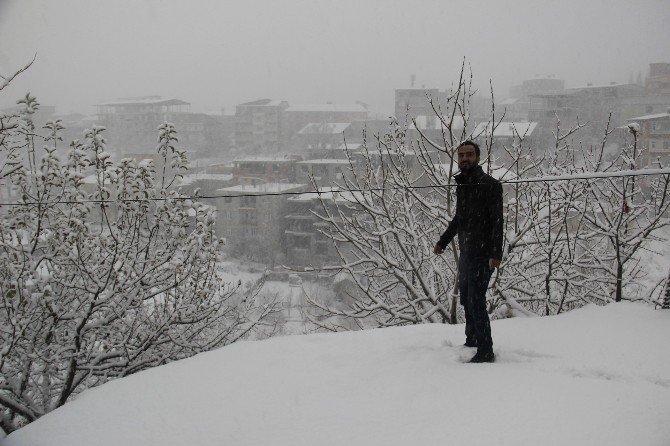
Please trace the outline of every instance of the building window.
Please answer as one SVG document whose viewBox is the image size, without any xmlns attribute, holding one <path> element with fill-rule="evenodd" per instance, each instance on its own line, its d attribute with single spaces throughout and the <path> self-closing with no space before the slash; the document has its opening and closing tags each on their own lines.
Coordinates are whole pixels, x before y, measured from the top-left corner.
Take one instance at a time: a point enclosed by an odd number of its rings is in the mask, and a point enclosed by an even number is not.
<svg viewBox="0 0 670 446">
<path fill-rule="evenodd" d="M 256 196 L 247 196 L 241 198 L 241 203 L 242 207 L 255 207 L 256 203 Z"/>
</svg>

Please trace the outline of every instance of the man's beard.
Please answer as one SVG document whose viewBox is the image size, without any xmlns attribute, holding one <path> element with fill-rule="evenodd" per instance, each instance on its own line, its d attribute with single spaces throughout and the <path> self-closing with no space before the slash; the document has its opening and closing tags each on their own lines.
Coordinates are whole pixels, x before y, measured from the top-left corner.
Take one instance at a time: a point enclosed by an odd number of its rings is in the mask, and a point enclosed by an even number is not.
<svg viewBox="0 0 670 446">
<path fill-rule="evenodd" d="M 461 172 L 465 173 L 469 173 L 474 168 L 476 164 L 475 163 L 471 163 L 466 161 L 466 162 L 459 163 L 459 168 Z"/>
</svg>

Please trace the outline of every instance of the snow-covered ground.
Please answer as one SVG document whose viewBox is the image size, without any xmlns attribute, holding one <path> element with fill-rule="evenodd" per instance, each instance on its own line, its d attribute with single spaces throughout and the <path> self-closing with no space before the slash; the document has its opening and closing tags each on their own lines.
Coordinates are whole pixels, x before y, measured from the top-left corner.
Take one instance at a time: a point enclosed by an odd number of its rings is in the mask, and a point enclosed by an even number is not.
<svg viewBox="0 0 670 446">
<path fill-rule="evenodd" d="M 274 334 L 275 336 L 298 335 L 314 332 L 317 328 L 308 321 L 305 312 L 309 311 L 305 293 L 309 293 L 312 298 L 330 305 L 336 294 L 331 289 L 332 285 L 308 280 L 307 277 L 316 278 L 312 275 L 307 274 L 303 283 L 291 285 L 288 280 L 289 270 L 285 270 L 286 281 L 272 280 L 271 274 L 264 283 L 260 291 L 268 300 L 276 299 L 283 309 L 280 316 L 276 317 L 277 330 Z M 246 291 L 259 281 L 263 276 L 264 267 L 260 264 L 242 263 L 230 260 L 217 263 L 217 274 L 225 281 L 232 283 L 241 282 L 241 289 Z"/>
<path fill-rule="evenodd" d="M 473 352 L 462 347 L 464 327 L 435 324 L 344 333 L 283 337 L 254 342 L 243 342 L 117 380 L 83 393 L 80 397 L 4 439 L 5 446 L 253 445 L 604 445 L 670 445 L 670 353 L 670 311 L 652 309 L 645 304 L 624 302 L 603 307 L 588 306 L 559 316 L 497 320 L 492 322 L 497 359 L 495 364 L 464 364 Z"/>
</svg>

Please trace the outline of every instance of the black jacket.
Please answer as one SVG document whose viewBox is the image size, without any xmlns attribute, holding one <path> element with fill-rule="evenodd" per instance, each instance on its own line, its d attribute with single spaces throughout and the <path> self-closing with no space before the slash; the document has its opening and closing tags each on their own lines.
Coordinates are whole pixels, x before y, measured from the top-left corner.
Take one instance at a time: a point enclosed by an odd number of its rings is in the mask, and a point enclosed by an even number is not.
<svg viewBox="0 0 670 446">
<path fill-rule="evenodd" d="M 458 235 L 459 247 L 462 253 L 472 257 L 502 259 L 503 241 L 503 211 L 502 186 L 500 182 L 485 173 L 480 166 L 476 166 L 470 175 L 466 176 L 462 173 L 455 176 L 457 192 L 456 214 L 439 240 L 440 245 L 444 249 L 457 233 Z"/>
</svg>

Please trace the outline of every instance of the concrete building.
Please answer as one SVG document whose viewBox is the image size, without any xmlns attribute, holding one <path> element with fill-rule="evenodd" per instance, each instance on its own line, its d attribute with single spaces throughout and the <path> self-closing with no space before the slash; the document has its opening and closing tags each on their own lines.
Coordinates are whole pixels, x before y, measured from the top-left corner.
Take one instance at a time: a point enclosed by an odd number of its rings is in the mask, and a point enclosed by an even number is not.
<svg viewBox="0 0 670 446">
<path fill-rule="evenodd" d="M 453 95 L 452 91 L 447 89 L 442 91 L 434 88 L 412 88 L 408 89 L 396 89 L 395 94 L 395 116 L 401 126 L 409 123 L 411 119 L 420 116 L 435 116 L 436 113 L 429 101 L 431 99 L 438 113 L 445 115 L 450 115 L 453 109 L 453 100 L 449 104 L 449 97 Z M 491 99 L 486 95 L 482 95 L 478 92 L 475 92 L 467 98 L 467 108 L 466 112 L 469 117 L 477 121 L 488 120 L 491 113 Z M 460 95 L 459 102 L 462 101 L 462 95 Z"/>
<path fill-rule="evenodd" d="M 340 144 L 337 146 L 315 147 L 309 148 L 306 152 L 306 160 L 319 159 L 347 159 L 346 152 L 348 150 L 350 154 L 357 151 L 362 148 L 362 143 L 356 143 L 348 142 L 345 144 Z"/>
<path fill-rule="evenodd" d="M 300 130 L 311 124 L 312 125 L 336 123 L 340 126 L 357 121 L 365 121 L 368 116 L 368 111 L 363 105 L 359 104 L 314 104 L 292 105 L 285 109 L 283 113 L 282 129 L 283 145 L 284 151 L 293 152 L 298 144 L 295 138 Z M 343 142 L 340 134 L 338 143 Z"/>
<path fill-rule="evenodd" d="M 497 115 L 500 116 L 503 112 L 505 121 L 525 121 L 529 120 L 529 113 L 531 100 L 531 96 L 559 94 L 565 90 L 565 81 L 551 76 L 523 80 L 521 84 L 513 86 L 509 90 L 510 97 L 496 104 Z"/>
<path fill-rule="evenodd" d="M 179 184 L 180 191 L 186 195 L 194 195 L 197 189 L 200 196 L 207 197 L 211 197 L 216 195 L 216 191 L 222 188 L 234 185 L 234 178 L 232 174 L 191 173 L 184 175 Z M 216 206 L 216 199 L 212 198 L 203 198 L 202 201 Z"/>
<path fill-rule="evenodd" d="M 405 123 L 406 119 L 410 121 L 418 116 L 428 116 L 436 114 L 429 102 L 431 98 L 436 107 L 438 103 L 445 107 L 447 102 L 447 92 L 434 88 L 412 88 L 408 89 L 395 89 L 395 116 L 401 125 Z"/>
<path fill-rule="evenodd" d="M 639 116 L 663 113 L 670 107 L 670 63 L 651 63 L 649 69 L 649 74 L 645 80 L 644 94 L 623 98 L 621 106 L 621 117 L 626 120 Z"/>
<path fill-rule="evenodd" d="M 627 97 L 622 100 L 620 111 L 620 115 L 622 119 L 628 120 L 638 116 L 657 114 L 665 112 L 670 106 L 670 93 L 668 94 L 658 94 Z"/>
<path fill-rule="evenodd" d="M 408 124 L 407 131 L 407 137 L 408 141 L 416 141 L 421 139 L 421 134 L 433 141 L 438 143 L 444 145 L 444 134 L 448 137 L 447 124 L 452 118 L 448 115 L 438 116 L 433 113 L 426 115 L 417 115 L 412 122 Z M 451 123 L 452 133 L 458 138 L 462 132 L 466 123 L 469 119 L 469 116 L 463 117 L 455 114 Z"/>
<path fill-rule="evenodd" d="M 296 176 L 295 162 L 301 159 L 294 157 L 266 156 L 267 157 L 259 156 L 255 157 L 249 157 L 233 160 L 231 172 L 238 184 L 253 184 L 281 182 L 286 183 L 295 182 Z"/>
<path fill-rule="evenodd" d="M 563 91 L 565 88 L 565 81 L 551 76 L 546 77 L 537 77 L 533 79 L 524 80 L 521 84 L 510 87 L 509 93 L 511 98 L 526 99 L 533 95 L 557 93 Z"/>
<path fill-rule="evenodd" d="M 344 139 L 344 133 L 347 128 L 351 126 L 351 122 L 337 123 L 327 123 L 309 123 L 298 131 L 294 139 L 295 143 L 291 145 L 291 151 L 305 152 L 310 150 L 327 149 L 325 148 L 337 147 L 343 143 Z"/>
<path fill-rule="evenodd" d="M 329 224 L 324 222 L 314 214 L 324 215 L 324 204 L 336 216 L 335 204 L 340 204 L 340 209 L 348 213 L 353 212 L 355 200 L 352 193 L 327 191 L 321 194 L 321 199 L 315 194 L 311 193 L 298 195 L 288 199 L 285 232 L 285 254 L 287 263 L 294 267 L 302 267 L 319 268 L 325 266 L 337 264 L 339 257 L 332 242 L 322 231 L 329 231 Z M 345 244 L 340 244 L 343 255 L 347 256 L 347 249 Z"/>
<path fill-rule="evenodd" d="M 283 133 L 283 113 L 288 107 L 288 103 L 284 101 L 274 101 L 270 99 L 262 99 L 256 101 L 248 102 L 236 106 L 235 121 L 235 145 L 239 153 L 247 154 L 254 153 L 279 153 L 282 149 Z"/>
<path fill-rule="evenodd" d="M 493 154 L 496 160 L 504 162 L 507 161 L 507 153 L 505 147 L 510 148 L 516 144 L 521 144 L 525 147 L 531 147 L 535 149 L 537 146 L 537 141 L 535 137 L 535 131 L 537 127 L 537 122 L 515 122 L 503 121 L 494 125 L 491 123 L 481 123 L 476 126 L 473 135 L 476 142 L 482 147 L 486 147 L 487 142 L 492 141 L 493 147 Z"/>
<path fill-rule="evenodd" d="M 588 124 L 588 128 L 583 131 L 583 135 L 593 141 L 602 140 L 607 122 L 611 112 L 610 130 L 626 122 L 621 113 L 624 99 L 643 95 L 644 87 L 634 84 L 613 84 L 596 86 L 591 85 L 567 89 L 562 92 L 547 94 L 531 95 L 530 100 L 528 121 L 538 122 L 538 139 L 541 144 L 551 144 L 556 127 L 557 119 L 561 121 L 561 128 L 567 130 L 577 123 Z"/>
<path fill-rule="evenodd" d="M 670 63 L 651 63 L 650 65 L 649 74 L 646 79 L 645 84 L 645 93 L 648 95 L 662 95 L 670 94 Z"/>
<path fill-rule="evenodd" d="M 278 194 L 302 192 L 306 190 L 306 184 L 272 183 L 263 183 L 255 185 L 239 185 L 217 189 L 216 194 L 224 196 L 217 200 L 217 233 L 226 238 L 225 249 L 232 255 L 271 265 L 283 262 L 285 254 L 285 217 L 288 213 L 286 204 L 288 196 Z"/>
<path fill-rule="evenodd" d="M 105 136 L 111 149 L 122 154 L 133 152 L 148 153 L 155 149 L 159 126 L 166 122 L 174 123 L 177 132 L 180 147 L 188 148 L 196 153 L 212 150 L 212 146 L 221 145 L 223 127 L 220 118 L 201 113 L 191 113 L 189 103 L 180 99 L 164 99 L 159 96 L 122 98 L 114 101 L 97 104 L 97 112 L 98 124 L 106 127 Z"/>
<path fill-rule="evenodd" d="M 313 159 L 296 162 L 296 180 L 300 183 L 304 183 L 312 185 L 311 178 L 313 177 L 320 187 L 329 187 L 335 182 L 341 182 L 342 178 L 349 173 L 350 164 L 348 160 L 340 158 L 341 159 Z"/>
<path fill-rule="evenodd" d="M 640 124 L 638 147 L 642 150 L 641 155 L 641 167 L 652 165 L 658 166 L 656 162 L 660 161 L 663 165 L 667 165 L 670 160 L 670 108 L 665 113 L 661 113 L 634 117 L 628 121 Z"/>
</svg>

